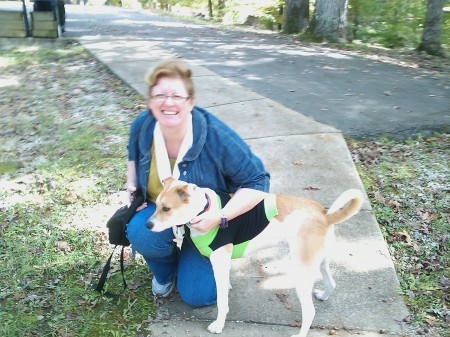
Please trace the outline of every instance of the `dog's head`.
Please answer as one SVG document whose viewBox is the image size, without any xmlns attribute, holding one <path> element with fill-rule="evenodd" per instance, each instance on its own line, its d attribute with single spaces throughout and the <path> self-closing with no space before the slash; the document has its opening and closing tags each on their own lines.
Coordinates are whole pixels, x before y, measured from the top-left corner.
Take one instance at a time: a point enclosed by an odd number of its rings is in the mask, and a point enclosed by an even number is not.
<svg viewBox="0 0 450 337">
<path fill-rule="evenodd" d="M 163 189 L 157 198 L 156 203 L 156 210 L 147 222 L 146 225 L 151 231 L 159 232 L 174 226 L 182 225 L 187 223 L 199 214 L 205 208 L 205 194 L 194 184 L 189 184 L 185 182 L 179 181 L 172 178 L 166 178 L 163 183 Z"/>
</svg>

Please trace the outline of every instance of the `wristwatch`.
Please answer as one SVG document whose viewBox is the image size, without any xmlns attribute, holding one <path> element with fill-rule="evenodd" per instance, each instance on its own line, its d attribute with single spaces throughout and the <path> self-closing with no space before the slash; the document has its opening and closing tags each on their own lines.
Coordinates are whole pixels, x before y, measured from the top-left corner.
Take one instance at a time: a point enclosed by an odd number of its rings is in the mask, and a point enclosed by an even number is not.
<svg viewBox="0 0 450 337">
<path fill-rule="evenodd" d="M 220 228 L 227 228 L 228 226 L 228 218 L 223 214 L 222 213 L 221 220 Z"/>
</svg>

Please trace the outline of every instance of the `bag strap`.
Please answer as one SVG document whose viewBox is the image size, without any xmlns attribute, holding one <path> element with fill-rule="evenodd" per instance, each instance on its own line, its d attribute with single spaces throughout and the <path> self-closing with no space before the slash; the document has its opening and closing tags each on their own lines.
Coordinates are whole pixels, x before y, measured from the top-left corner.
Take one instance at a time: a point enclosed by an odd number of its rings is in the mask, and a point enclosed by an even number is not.
<svg viewBox="0 0 450 337">
<path fill-rule="evenodd" d="M 122 273 L 123 287 L 124 285 L 122 292 L 121 290 L 121 294 L 126 288 L 127 290 L 127 285 L 124 274 L 124 252 L 125 246 L 122 246 L 120 259 L 121 275 Z"/>
<path fill-rule="evenodd" d="M 97 291 L 104 294 L 107 297 L 114 298 L 121 294 L 127 287 L 124 272 L 124 250 L 126 246 L 122 245 L 120 257 L 120 265 L 123 283 L 124 288 L 119 294 L 115 294 L 109 291 L 104 292 L 104 286 L 107 279 L 107 276 L 110 270 L 111 262 L 114 252 L 118 245 L 115 245 L 112 252 L 107 261 L 104 267 L 98 283 L 93 283 L 92 288 Z M 135 192 L 135 199 L 129 207 L 127 212 L 124 216 L 122 220 L 123 225 L 126 226 L 129 222 L 136 212 L 136 210 L 144 201 L 144 197 L 141 190 L 137 189 Z"/>
<path fill-rule="evenodd" d="M 111 298 L 117 297 L 119 295 L 126 289 L 127 289 L 127 285 L 125 280 L 124 271 L 124 252 L 125 246 L 122 246 L 120 259 L 120 263 L 123 282 L 124 287 L 122 291 L 118 294 L 115 294 L 109 291 L 103 292 L 104 286 L 107 279 L 107 276 L 110 270 L 111 262 L 114 252 L 117 247 L 117 244 L 113 249 L 113 250 L 106 263 L 104 267 L 98 283 L 94 283 L 92 284 L 92 288 L 97 291 L 104 294 L 106 297 Z"/>
</svg>

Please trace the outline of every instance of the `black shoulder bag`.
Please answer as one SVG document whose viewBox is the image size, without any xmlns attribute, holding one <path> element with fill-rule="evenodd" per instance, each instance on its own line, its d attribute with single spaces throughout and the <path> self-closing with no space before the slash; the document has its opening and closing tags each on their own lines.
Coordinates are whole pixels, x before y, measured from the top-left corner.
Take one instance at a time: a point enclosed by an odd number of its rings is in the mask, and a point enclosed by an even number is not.
<svg viewBox="0 0 450 337">
<path fill-rule="evenodd" d="M 137 208 L 143 203 L 144 197 L 140 189 L 137 189 L 134 193 L 134 200 L 130 206 L 124 206 L 117 210 L 107 223 L 109 242 L 115 246 L 104 267 L 98 283 L 92 285 L 93 289 L 101 293 L 103 293 L 103 290 L 110 268 L 112 257 L 118 245 L 122 245 L 121 251 L 120 264 L 123 282 L 124 287 L 122 291 L 126 289 L 127 286 L 124 275 L 124 247 L 131 245 L 126 236 L 126 227 L 136 212 Z M 103 294 L 107 297 L 116 297 L 117 295 L 108 291 Z"/>
</svg>

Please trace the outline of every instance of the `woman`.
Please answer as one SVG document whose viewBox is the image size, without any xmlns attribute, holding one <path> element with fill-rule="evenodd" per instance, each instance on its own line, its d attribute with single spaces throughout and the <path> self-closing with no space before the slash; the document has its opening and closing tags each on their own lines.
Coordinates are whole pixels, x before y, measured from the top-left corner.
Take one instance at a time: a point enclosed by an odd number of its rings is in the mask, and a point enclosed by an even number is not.
<svg viewBox="0 0 450 337">
<path fill-rule="evenodd" d="M 260 202 L 269 188 L 269 175 L 260 161 L 237 134 L 207 111 L 194 105 L 195 96 L 191 70 L 178 60 L 169 60 L 158 65 L 145 77 L 148 88 L 148 110 L 141 113 L 133 122 L 131 126 L 128 148 L 128 161 L 127 184 L 131 201 L 133 191 L 139 186 L 147 200 L 127 226 L 127 237 L 136 251 L 142 254 L 153 274 L 152 287 L 154 295 L 168 296 L 174 288 L 176 276 L 178 290 L 184 302 L 196 307 L 216 303 L 216 288 L 211 264 L 192 246 L 185 241 L 182 246 L 181 251 L 176 247 L 172 230 L 168 230 L 158 233 L 152 232 L 145 227 L 146 222 L 155 210 L 155 201 L 162 188 L 161 181 L 169 176 L 223 193 L 233 194 L 232 198 L 223 208 L 221 213 L 210 211 L 203 213 L 191 221 L 195 229 L 206 232 L 220 224 L 223 218 L 230 220 L 248 211 Z"/>
</svg>

